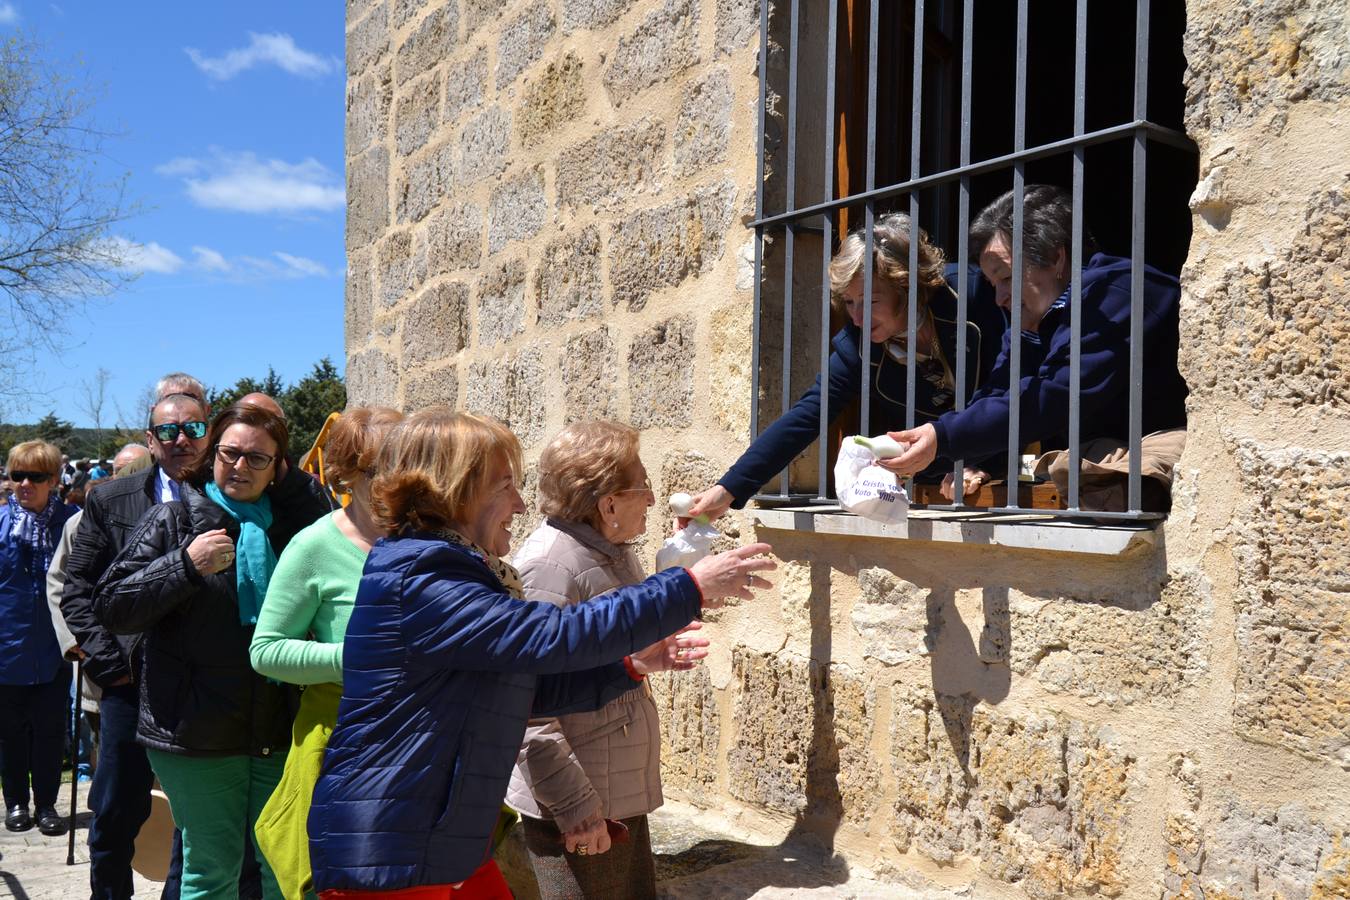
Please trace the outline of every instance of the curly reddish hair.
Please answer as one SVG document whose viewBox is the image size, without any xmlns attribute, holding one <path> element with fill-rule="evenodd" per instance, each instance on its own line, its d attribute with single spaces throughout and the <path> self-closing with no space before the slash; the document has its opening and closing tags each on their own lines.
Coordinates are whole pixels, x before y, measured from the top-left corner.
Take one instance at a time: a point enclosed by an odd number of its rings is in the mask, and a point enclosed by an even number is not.
<svg viewBox="0 0 1350 900">
<path fill-rule="evenodd" d="M 403 414 L 394 408 L 378 407 L 355 407 L 345 410 L 330 429 L 323 449 L 325 470 L 329 481 L 339 490 L 348 490 L 354 477 L 374 469 L 382 443 L 391 429 L 403 419 Z"/>
</svg>

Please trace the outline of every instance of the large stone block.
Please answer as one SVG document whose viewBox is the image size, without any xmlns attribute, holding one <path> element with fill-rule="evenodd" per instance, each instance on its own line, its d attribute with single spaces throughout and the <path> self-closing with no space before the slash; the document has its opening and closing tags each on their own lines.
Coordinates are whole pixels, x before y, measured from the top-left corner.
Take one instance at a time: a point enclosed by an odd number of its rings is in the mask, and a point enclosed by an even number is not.
<svg viewBox="0 0 1350 900">
<path fill-rule="evenodd" d="M 533 344 L 514 354 L 471 363 L 466 380 L 465 409 L 470 412 L 494 416 L 508 425 L 525 447 L 532 447 L 544 437 L 548 424 L 546 377 L 551 374 L 545 369 L 543 344 Z"/>
<path fill-rule="evenodd" d="M 361 154 L 348 160 L 346 192 L 347 205 L 346 228 L 346 246 L 350 250 L 368 246 L 381 236 L 389 223 L 389 156 L 384 146 L 374 145 Z"/>
<path fill-rule="evenodd" d="M 466 124 L 461 140 L 461 163 L 459 171 L 459 179 L 462 184 L 467 185 L 505 170 L 510 149 L 511 113 L 496 105 L 485 110 Z"/>
<path fill-rule="evenodd" d="M 471 203 L 465 203 L 442 209 L 428 218 L 424 226 L 427 246 L 429 271 L 432 275 L 477 267 L 482 257 L 483 214 L 479 207 Z"/>
<path fill-rule="evenodd" d="M 1237 614 L 1237 670 L 1234 715 L 1240 734 L 1332 761 L 1350 770 L 1350 452 L 1331 453 L 1300 448 L 1268 448 L 1245 440 L 1238 445 L 1237 457 L 1245 502 L 1231 525 L 1236 560 L 1245 574 L 1233 599 Z"/>
<path fill-rule="evenodd" d="M 727 69 L 717 68 L 708 72 L 704 77 L 688 86 L 684 95 L 674 129 L 674 156 L 676 172 L 681 175 L 695 175 L 726 161 L 728 145 L 732 129 L 732 105 L 733 97 Z"/>
<path fill-rule="evenodd" d="M 440 62 L 448 57 L 458 38 L 459 20 L 458 4 L 453 0 L 441 4 L 426 16 L 400 44 L 395 59 L 395 76 L 398 84 L 403 85 L 436 67 Z"/>
<path fill-rule="evenodd" d="M 512 259 L 489 269 L 478 281 L 477 324 L 476 346 L 490 346 L 510 339 L 524 330 L 525 280 L 525 267 L 520 259 Z"/>
<path fill-rule="evenodd" d="M 633 124 L 603 131 L 580 144 L 563 151 L 558 160 L 557 190 L 560 204 L 575 207 L 592 206 L 598 209 L 614 208 L 638 193 L 658 190 L 663 169 L 666 129 L 659 120 L 647 117 Z"/>
<path fill-rule="evenodd" d="M 1345 52 L 1344 4 L 1339 0 L 1269 0 L 1259 4 L 1234 4 L 1223 2 L 1188 4 L 1185 42 L 1188 133 L 1206 133 L 1250 123 L 1268 109 L 1283 109 L 1299 101 L 1343 101 L 1350 92 L 1350 55 Z"/>
<path fill-rule="evenodd" d="M 1127 887 L 1123 856 L 1131 798 L 1127 793 L 1136 760 L 1112 744 L 1109 733 L 1052 717 L 1030 715 L 1011 717 L 990 711 L 968 696 L 934 696 L 904 685 L 895 685 L 892 716 L 892 765 L 898 788 L 892 832 L 901 851 L 915 851 L 946 865 L 964 854 L 978 859 L 981 870 L 996 879 L 1018 885 L 1031 897 L 1050 898 L 1078 892 L 1119 896 Z"/>
<path fill-rule="evenodd" d="M 931 591 L 903 579 L 882 567 L 862 568 L 857 575 L 860 594 L 851 611 L 850 618 L 853 628 L 863 639 L 863 654 L 887 665 L 894 665 L 927 655 L 932 651 L 936 637 L 930 631 L 930 622 L 935 621 L 933 614 L 938 603 Z"/>
<path fill-rule="evenodd" d="M 667 0 L 662 5 L 644 18 L 632 32 L 620 38 L 602 80 L 614 104 L 618 106 L 649 86 L 665 81 L 698 62 L 698 34 L 699 0 Z"/>
<path fill-rule="evenodd" d="M 389 113 L 392 101 L 392 71 L 388 63 L 371 68 L 364 76 L 350 79 L 347 84 L 345 130 L 345 148 L 348 155 L 357 155 L 373 143 L 382 142 L 388 133 L 389 123 Z"/>
<path fill-rule="evenodd" d="M 614 345 L 609 329 L 602 327 L 594 331 L 574 336 L 567 341 L 562 361 L 562 376 L 566 406 L 566 422 L 596 418 L 613 419 L 617 414 L 617 390 L 618 376 Z"/>
<path fill-rule="evenodd" d="M 392 7 L 391 14 L 391 24 L 392 30 L 397 31 L 416 18 L 425 8 L 430 0 L 391 0 Z M 452 4 L 455 0 L 449 0 Z"/>
<path fill-rule="evenodd" d="M 522 102 L 518 109 L 516 119 L 521 145 L 529 146 L 556 128 L 576 119 L 585 107 L 586 95 L 582 61 L 574 52 L 570 52 L 551 62 L 532 79 L 527 82 Z"/>
<path fill-rule="evenodd" d="M 614 302 L 635 310 L 642 309 L 653 292 L 661 288 L 680 284 L 687 278 L 707 271 L 724 255 L 726 230 L 730 227 L 735 201 L 735 189 L 726 182 L 705 186 L 685 199 L 636 213 L 615 228 L 610 241 L 610 269 Z"/>
<path fill-rule="evenodd" d="M 401 224 L 420 221 L 444 198 L 451 193 L 455 179 L 456 151 L 454 144 L 448 141 L 423 152 L 413 159 L 406 161 L 398 178 L 395 195 L 397 221 Z"/>
<path fill-rule="evenodd" d="M 542 168 L 534 168 L 501 183 L 492 191 L 489 208 L 488 251 L 494 253 L 513 241 L 524 240 L 537 234 L 544 224 L 549 212 L 549 204 L 545 194 L 544 174 Z"/>
<path fill-rule="evenodd" d="M 1072 598 L 1036 598 L 1012 590 L 1009 605 L 1011 616 L 1011 667 L 1015 674 L 1032 676 L 1048 689 L 1114 705 L 1172 696 L 1198 680 L 1208 668 L 1213 605 L 1207 580 L 1198 572 L 1177 572 L 1155 600 L 1139 604 L 1132 601 L 1121 604 L 1076 600 Z"/>
<path fill-rule="evenodd" d="M 402 156 L 407 156 L 425 145 L 440 122 L 441 116 L 441 83 L 436 77 L 427 77 L 416 83 L 405 87 L 395 106 L 395 135 L 397 151 Z"/>
<path fill-rule="evenodd" d="M 393 359 L 379 349 L 371 348 L 349 357 L 346 372 L 346 383 L 349 405 L 371 405 L 396 406 L 399 383 L 398 368 Z"/>
<path fill-rule="evenodd" d="M 544 0 L 540 0 L 528 7 L 516 18 L 503 28 L 497 46 L 496 85 L 499 91 L 511 84 L 518 75 L 541 57 L 545 46 L 556 31 L 556 24 L 550 4 Z"/>
<path fill-rule="evenodd" d="M 409 413 L 432 406 L 441 405 L 457 409 L 458 389 L 458 371 L 456 366 L 452 365 L 428 371 L 410 371 L 405 373 L 402 409 Z"/>
<path fill-rule="evenodd" d="M 827 759 L 826 736 L 832 723 L 826 670 L 814 661 L 783 654 L 761 654 L 734 647 L 732 662 L 737 730 L 728 754 L 729 788 L 733 797 L 780 812 L 792 814 L 805 812 L 821 786 L 815 778 L 836 761 Z"/>
<path fill-rule="evenodd" d="M 662 673 L 650 678 L 654 698 L 660 715 L 662 746 L 662 783 L 686 793 L 689 800 L 696 803 L 706 803 L 712 799 L 707 792 L 715 785 L 719 766 L 720 718 L 715 695 L 706 665 L 686 672 Z"/>
<path fill-rule="evenodd" d="M 562 28 L 565 33 L 580 29 L 599 28 L 614 22 L 628 9 L 634 5 L 634 0 L 562 0 Z"/>
<path fill-rule="evenodd" d="M 694 319 L 685 315 L 665 320 L 634 336 L 629 352 L 629 390 L 632 424 L 639 429 L 657 427 L 686 428 L 692 417 L 693 383 L 693 369 L 697 354 Z"/>
<path fill-rule="evenodd" d="M 445 123 L 458 122 L 466 114 L 477 110 L 483 104 L 487 89 L 488 67 L 487 49 L 481 47 L 467 58 L 446 68 L 443 114 Z"/>
<path fill-rule="evenodd" d="M 467 345 L 469 328 L 469 287 L 463 283 L 449 282 L 430 286 L 413 300 L 403 316 L 401 369 L 406 373 L 415 372 L 433 363 L 457 353 Z"/>
<path fill-rule="evenodd" d="M 1212 282 L 1196 287 L 1183 305 L 1180 361 L 1193 397 L 1242 398 L 1256 410 L 1263 411 L 1273 402 L 1293 407 L 1318 406 L 1337 411 L 1350 407 L 1350 252 L 1350 184 L 1349 180 L 1340 188 L 1311 197 L 1301 235 L 1274 257 L 1256 262 L 1242 260 L 1225 269 Z"/>
<path fill-rule="evenodd" d="M 759 0 L 717 0 L 715 33 L 717 53 L 730 55 L 733 51 L 745 46 L 759 34 Z"/>
<path fill-rule="evenodd" d="M 751 367 L 752 303 L 738 302 L 716 310 L 710 318 L 710 330 L 708 373 L 713 414 L 720 425 L 742 441 L 748 435 L 751 391 Z"/>
<path fill-rule="evenodd" d="M 349 77 L 360 76 L 370 66 L 388 52 L 390 44 L 390 34 L 387 3 L 382 1 L 374 6 L 366 16 L 347 29 L 346 52 L 347 72 Z"/>
<path fill-rule="evenodd" d="M 1200 816 L 1202 788 L 1198 765 L 1190 754 L 1177 754 L 1169 760 L 1168 784 L 1170 797 L 1163 829 L 1167 850 L 1164 866 L 1162 900 L 1195 900 L 1203 895 L 1198 881 L 1204 856 L 1204 846 Z"/>
<path fill-rule="evenodd" d="M 872 749 L 875 719 L 877 715 L 875 687 L 864 678 L 854 674 L 845 666 L 831 665 L 828 687 L 833 714 L 832 737 L 837 764 L 834 768 L 834 779 L 844 817 L 851 822 L 865 824 L 879 808 L 881 776 L 880 761 Z M 827 780 L 832 773 L 828 770 L 821 773 Z"/>
<path fill-rule="evenodd" d="M 1346 896 L 1321 892 L 1319 884 L 1325 885 L 1337 877 L 1336 839 L 1324 824 L 1315 820 L 1300 803 L 1293 802 L 1274 808 L 1256 809 L 1230 799 L 1221 803 L 1218 819 L 1206 831 L 1200 883 L 1206 897 L 1229 897 L 1243 900 L 1272 897 L 1288 900 L 1308 900 L 1319 895 L 1325 897 Z"/>
<path fill-rule="evenodd" d="M 403 230 L 389 233 L 378 245 L 376 253 L 376 269 L 378 274 L 379 296 L 382 305 L 387 308 L 393 306 L 416 290 L 426 280 L 427 266 L 425 245 L 415 240 L 411 231 Z"/>
<path fill-rule="evenodd" d="M 604 285 L 601 275 L 601 249 L 599 231 L 593 226 L 587 226 L 574 233 L 565 233 L 545 246 L 541 262 L 534 276 L 534 290 L 540 324 L 555 326 L 601 314 L 604 307 Z"/>
<path fill-rule="evenodd" d="M 465 35 L 472 35 L 478 28 L 500 16 L 505 6 L 500 0 L 464 0 Z"/>
<path fill-rule="evenodd" d="M 346 347 L 363 348 L 368 342 L 372 333 L 372 318 L 374 302 L 374 287 L 369 250 L 349 252 L 346 278 L 344 331 Z"/>
</svg>

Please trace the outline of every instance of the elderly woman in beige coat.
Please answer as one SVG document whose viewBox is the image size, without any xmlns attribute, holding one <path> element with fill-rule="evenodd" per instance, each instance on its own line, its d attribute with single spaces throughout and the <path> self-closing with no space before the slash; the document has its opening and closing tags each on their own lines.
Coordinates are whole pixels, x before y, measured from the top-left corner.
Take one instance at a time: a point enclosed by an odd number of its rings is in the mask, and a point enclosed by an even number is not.
<svg viewBox="0 0 1350 900">
<path fill-rule="evenodd" d="M 522 813 L 525 841 L 543 898 L 655 897 L 655 877 L 646 814 L 663 804 L 660 780 L 660 734 L 656 707 L 645 682 L 599 710 L 530 722 L 511 781 L 506 801 Z M 528 598 L 549 600 L 561 606 L 584 602 L 621 586 L 635 584 L 647 577 L 630 543 L 643 534 L 654 496 L 638 452 L 638 432 L 614 422 L 597 421 L 574 424 L 563 430 L 542 453 L 539 465 L 540 510 L 547 517 L 514 557 Z M 634 656 L 669 659 L 668 668 L 688 669 L 707 653 L 708 641 L 689 633 L 701 626 L 692 622 L 690 627 Z M 601 835 L 620 835 L 603 855 L 565 853 L 567 844 L 596 847 L 611 843 Z"/>
</svg>

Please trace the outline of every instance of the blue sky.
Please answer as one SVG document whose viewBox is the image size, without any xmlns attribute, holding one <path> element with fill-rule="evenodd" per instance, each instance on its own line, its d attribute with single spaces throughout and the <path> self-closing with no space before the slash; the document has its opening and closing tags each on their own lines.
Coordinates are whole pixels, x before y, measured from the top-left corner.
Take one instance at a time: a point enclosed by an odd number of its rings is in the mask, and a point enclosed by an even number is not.
<svg viewBox="0 0 1350 900">
<path fill-rule="evenodd" d="M 261 378 L 271 364 L 286 382 L 297 380 L 325 355 L 343 367 L 344 207 L 343 191 L 344 41 L 343 3 L 332 0 L 208 3 L 106 3 L 89 0 L 0 0 L 0 40 L 18 29 L 41 44 L 48 59 L 72 68 L 77 81 L 94 87 L 94 122 L 115 134 L 105 144 L 100 170 L 127 174 L 127 197 L 141 209 L 112 233 L 139 276 L 128 287 L 65 318 L 63 346 L 55 355 L 41 354 L 27 384 L 31 397 L 11 396 L 3 412 L 6 421 L 32 422 L 49 410 L 80 425 L 93 425 L 79 406 L 81 387 L 101 366 L 112 373 L 104 425 L 115 423 L 117 405 L 130 415 L 149 384 L 166 371 L 185 370 L 218 387 L 247 375 Z"/>
</svg>

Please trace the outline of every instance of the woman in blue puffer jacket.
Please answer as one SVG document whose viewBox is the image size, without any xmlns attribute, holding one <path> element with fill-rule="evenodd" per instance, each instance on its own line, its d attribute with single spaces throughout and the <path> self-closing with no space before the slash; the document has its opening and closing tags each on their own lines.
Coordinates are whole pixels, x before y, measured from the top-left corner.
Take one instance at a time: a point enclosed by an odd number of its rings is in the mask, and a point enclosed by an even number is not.
<svg viewBox="0 0 1350 900">
<path fill-rule="evenodd" d="M 750 598 L 752 589 L 769 585 L 755 573 L 775 567 L 762 543 L 705 558 L 689 570 L 671 569 L 598 600 L 567 608 L 522 601 L 519 576 L 503 558 L 509 550 L 511 520 L 525 509 L 516 487 L 521 469 L 520 446 L 501 423 L 437 407 L 413 414 L 393 429 L 382 451 L 371 488 L 372 510 L 390 537 L 379 540 L 369 555 L 344 642 L 342 703 L 313 798 L 309 822 L 314 883 L 321 897 L 404 896 L 435 897 L 434 886 L 457 898 L 511 896 L 490 857 L 490 839 L 528 718 L 599 708 L 672 660 L 660 644 L 723 597 Z M 603 831 L 567 849 L 586 856 L 608 850 L 609 837 Z"/>
</svg>

